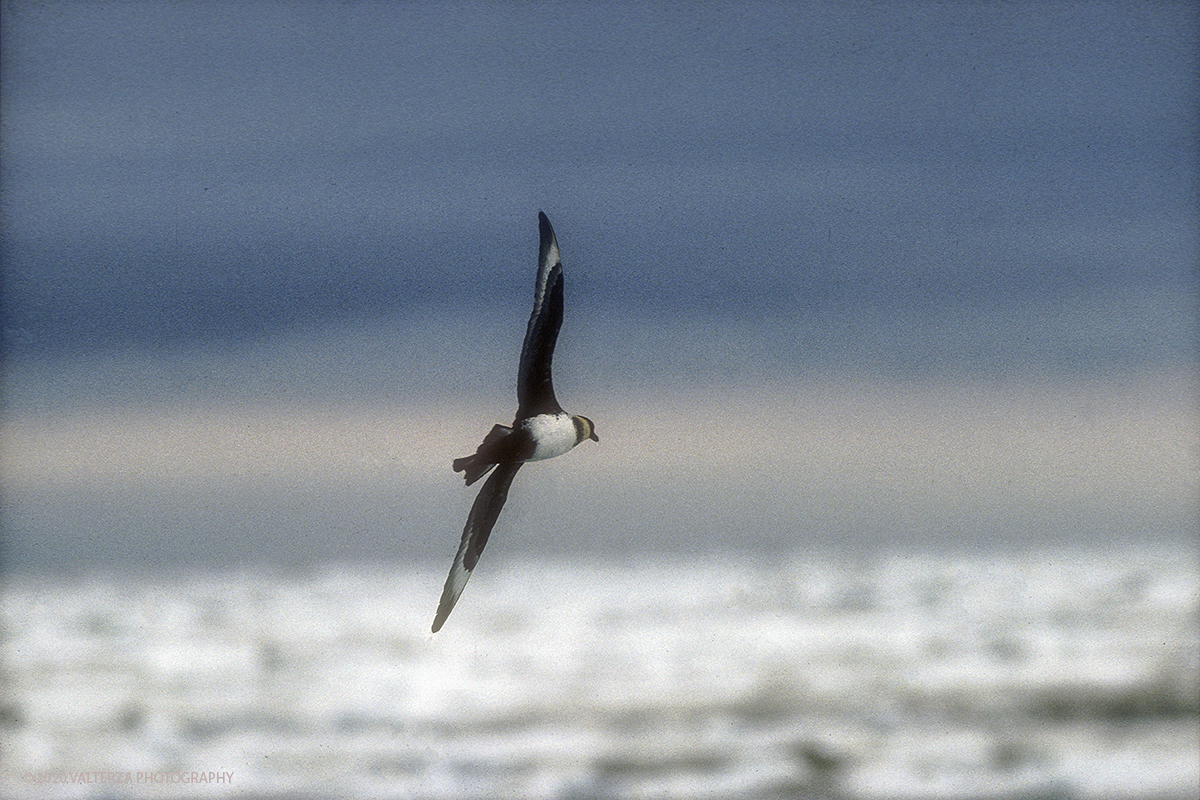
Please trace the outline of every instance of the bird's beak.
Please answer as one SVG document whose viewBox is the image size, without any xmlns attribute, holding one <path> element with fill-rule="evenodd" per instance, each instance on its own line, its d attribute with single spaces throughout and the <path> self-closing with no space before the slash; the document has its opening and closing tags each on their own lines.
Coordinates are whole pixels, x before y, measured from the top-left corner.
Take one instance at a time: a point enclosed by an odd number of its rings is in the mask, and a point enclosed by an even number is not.
<svg viewBox="0 0 1200 800">
<path fill-rule="evenodd" d="M 598 436 L 595 432 L 594 429 L 593 431 L 589 437 L 589 439 L 598 443 L 600 441 Z"/>
</svg>

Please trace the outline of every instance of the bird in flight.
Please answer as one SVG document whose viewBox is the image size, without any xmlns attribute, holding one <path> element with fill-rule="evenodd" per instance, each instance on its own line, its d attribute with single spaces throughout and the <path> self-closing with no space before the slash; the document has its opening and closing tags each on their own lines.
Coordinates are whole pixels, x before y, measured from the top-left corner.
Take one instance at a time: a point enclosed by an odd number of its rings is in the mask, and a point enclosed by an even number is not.
<svg viewBox="0 0 1200 800">
<path fill-rule="evenodd" d="M 512 426 L 494 425 L 474 454 L 453 460 L 453 471 L 463 473 L 468 487 L 494 469 L 482 487 L 469 513 L 460 544 L 446 582 L 432 626 L 432 633 L 439 631 L 466 585 L 502 509 L 514 477 L 524 462 L 548 459 L 564 454 L 585 440 L 599 441 L 592 420 L 580 415 L 568 415 L 557 402 L 552 385 L 551 362 L 563 315 L 563 273 L 557 241 L 548 218 L 539 210 L 539 262 L 533 309 L 529 319 L 520 360 L 517 384 L 518 409 Z"/>
</svg>

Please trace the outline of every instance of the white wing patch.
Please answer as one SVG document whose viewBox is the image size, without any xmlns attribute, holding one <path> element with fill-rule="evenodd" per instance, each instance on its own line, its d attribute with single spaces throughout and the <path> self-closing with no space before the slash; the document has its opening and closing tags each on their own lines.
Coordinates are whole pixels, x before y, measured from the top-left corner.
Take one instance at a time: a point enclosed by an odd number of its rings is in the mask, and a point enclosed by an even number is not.
<svg viewBox="0 0 1200 800">
<path fill-rule="evenodd" d="M 439 607 L 432 630 L 435 634 L 439 630 L 453 608 L 471 576 L 471 571 L 465 569 L 461 550 L 453 563 L 452 568 L 445 585 Z"/>
<path fill-rule="evenodd" d="M 556 237 L 548 220 L 543 213 L 539 211 L 539 226 L 541 234 L 544 238 L 539 247 L 539 265 L 534 302 L 534 317 L 539 313 L 545 300 L 546 291 L 550 283 L 550 277 L 561 262 L 561 257 Z"/>
<path fill-rule="evenodd" d="M 464 556 L 469 543 L 465 537 L 455 557 L 450 573 L 444 586 L 442 595 L 432 628 L 433 633 L 439 631 L 456 603 L 471 575 L 471 571 L 466 569 L 464 563 Z"/>
<path fill-rule="evenodd" d="M 547 260 L 540 265 L 535 302 L 535 314 L 540 311 L 544 304 L 547 287 L 550 283 L 549 279 L 554 267 L 560 263 L 559 251 L 556 243 L 552 243 L 548 251 Z"/>
</svg>

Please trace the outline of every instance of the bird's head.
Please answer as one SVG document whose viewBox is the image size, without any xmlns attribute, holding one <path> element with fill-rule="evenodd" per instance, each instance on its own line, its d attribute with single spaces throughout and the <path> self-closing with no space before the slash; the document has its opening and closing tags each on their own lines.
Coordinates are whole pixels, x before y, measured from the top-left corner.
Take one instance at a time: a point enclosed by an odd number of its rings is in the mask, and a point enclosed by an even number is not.
<svg viewBox="0 0 1200 800">
<path fill-rule="evenodd" d="M 576 415 L 571 418 L 576 428 L 577 436 L 577 444 L 587 439 L 597 442 L 600 440 L 595 432 L 594 423 L 588 418 L 580 415 Z"/>
</svg>

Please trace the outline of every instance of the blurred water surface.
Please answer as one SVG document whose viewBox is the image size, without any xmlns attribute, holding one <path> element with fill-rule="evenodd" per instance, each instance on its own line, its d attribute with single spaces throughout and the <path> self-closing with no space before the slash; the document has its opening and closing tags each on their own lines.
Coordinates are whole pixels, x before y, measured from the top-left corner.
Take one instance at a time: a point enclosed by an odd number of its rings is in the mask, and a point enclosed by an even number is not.
<svg viewBox="0 0 1200 800">
<path fill-rule="evenodd" d="M 1052 550 L 1009 556 L 894 555 L 878 559 L 732 554 L 569 561 L 497 556 L 481 567 L 442 634 L 426 633 L 445 567 L 331 566 L 299 572 L 239 571 L 96 575 L 81 581 L 12 576 L 2 592 L 5 680 L 2 794 L 16 798 L 297 797 L 494 798 L 757 797 L 868 798 L 1188 798 L 1200 791 L 1200 601 L 1194 552 L 1183 550 L 1111 552 Z M 228 783 L 138 783 L 136 773 L 188 774 L 229 772 Z M 130 774 L 134 783 L 71 782 L 88 772 Z"/>
</svg>

